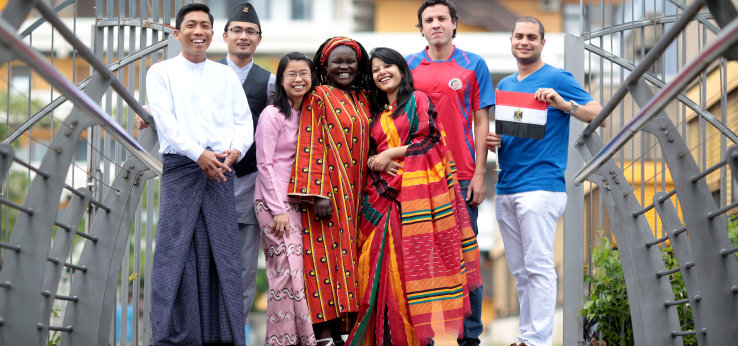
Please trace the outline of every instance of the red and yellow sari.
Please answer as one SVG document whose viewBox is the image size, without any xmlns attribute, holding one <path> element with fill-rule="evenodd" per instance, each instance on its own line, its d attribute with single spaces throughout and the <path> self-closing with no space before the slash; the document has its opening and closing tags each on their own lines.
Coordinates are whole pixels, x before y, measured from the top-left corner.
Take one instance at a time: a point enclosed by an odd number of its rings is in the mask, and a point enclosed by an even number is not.
<svg viewBox="0 0 738 346">
<path fill-rule="evenodd" d="M 432 339 L 440 340 L 446 338 L 454 340 L 463 336 L 463 318 L 471 313 L 467 292 L 481 285 L 478 248 L 456 177 L 455 166 L 446 145 L 445 136 L 435 122 L 435 111 L 425 93 L 416 91 L 402 114 L 393 119 L 390 108 L 380 115 L 372 126 L 371 135 L 379 153 L 391 147 L 409 145 L 402 168 L 396 176 L 370 171 L 364 198 L 358 236 L 359 256 L 359 286 L 361 303 L 358 320 L 349 338 L 350 345 L 409 345 L 426 344 Z M 388 335 L 392 340 L 383 340 Z"/>
<path fill-rule="evenodd" d="M 361 195 L 366 179 L 369 127 L 369 110 L 366 95 L 362 92 L 346 92 L 330 86 L 317 86 L 304 103 L 301 116 L 297 147 L 297 153 L 288 195 L 312 201 L 312 196 L 331 199 L 332 212 L 329 220 L 323 220 L 317 217 L 312 206 L 303 209 L 303 259 L 305 276 L 306 296 L 313 324 L 346 317 L 349 312 L 358 312 L 357 278 L 354 271 L 358 261 L 355 241 Z"/>
</svg>

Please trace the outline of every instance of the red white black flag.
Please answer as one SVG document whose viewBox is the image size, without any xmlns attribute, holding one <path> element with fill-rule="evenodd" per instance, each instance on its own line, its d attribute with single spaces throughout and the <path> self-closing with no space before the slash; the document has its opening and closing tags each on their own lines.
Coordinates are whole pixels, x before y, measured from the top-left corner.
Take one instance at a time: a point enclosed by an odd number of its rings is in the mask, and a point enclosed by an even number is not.
<svg viewBox="0 0 738 346">
<path fill-rule="evenodd" d="M 495 96 L 496 96 L 495 115 L 495 132 L 498 134 L 541 140 L 545 137 L 545 127 L 547 119 L 547 103 L 536 100 L 535 94 L 531 93 L 504 91 L 497 90 Z"/>
</svg>

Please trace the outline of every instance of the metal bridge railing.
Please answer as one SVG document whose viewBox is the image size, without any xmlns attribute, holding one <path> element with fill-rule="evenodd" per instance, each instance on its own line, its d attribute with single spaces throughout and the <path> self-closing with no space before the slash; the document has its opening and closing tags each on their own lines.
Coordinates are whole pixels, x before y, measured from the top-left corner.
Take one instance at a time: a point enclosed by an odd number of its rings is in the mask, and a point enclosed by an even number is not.
<svg viewBox="0 0 738 346">
<path fill-rule="evenodd" d="M 182 1 L 96 1 L 91 49 L 78 37 L 77 26 L 78 1 L 67 0 L 53 8 L 44 1 L 9 1 L 0 11 L 0 67 L 7 67 L 3 100 L 3 142 L 0 146 L 0 177 L 3 183 L 0 204 L 0 344 L 66 344 L 70 345 L 115 344 L 150 344 L 150 283 L 155 215 L 158 203 L 158 185 L 153 178 L 161 174 L 155 130 L 142 131 L 135 140 L 133 115 L 148 117 L 139 100 L 145 99 L 145 77 L 147 67 L 171 53 L 168 38 L 173 29 L 168 25 L 173 9 L 182 6 Z M 71 46 L 71 58 L 57 55 L 58 36 Z M 19 34 L 22 23 L 33 10 L 41 16 Z M 38 84 L 48 84 L 47 105 L 38 91 Z M 33 42 L 35 37 L 50 37 L 51 44 Z M 71 80 L 63 74 L 70 62 L 73 67 Z M 126 318 L 127 306 L 132 306 L 133 316 Z M 89 66 L 88 77 L 82 70 Z M 126 339 L 127 330 L 133 335 Z"/>
<path fill-rule="evenodd" d="M 66 0 L 53 9 L 43 1 L 19 0 L 6 3 L 0 22 L 0 71 L 5 68 L 3 140 L 0 150 L 0 224 L 0 344 L 150 344 L 150 278 L 157 193 L 155 179 L 162 169 L 155 158 L 156 140 L 153 130 L 134 136 L 133 115 L 143 112 L 146 66 L 170 54 L 171 13 L 185 1 L 128 1 L 96 0 L 91 49 L 79 39 L 76 24 L 66 27 L 61 12 L 71 13 L 77 23 L 78 1 Z M 566 39 L 567 65 L 590 89 L 591 94 L 607 105 L 594 123 L 573 131 L 568 177 L 569 206 L 565 215 L 564 290 L 564 345 L 584 344 L 580 311 L 586 290 L 581 273 L 589 259 L 585 256 L 600 232 L 615 239 L 622 260 L 636 345 L 682 345 L 688 336 L 701 345 L 731 344 L 738 334 L 738 266 L 726 232 L 727 216 L 736 210 L 738 93 L 730 61 L 738 55 L 736 9 L 729 0 L 697 0 L 688 4 L 677 0 L 633 0 L 626 2 L 582 2 L 582 34 Z M 689 297 L 674 297 L 669 279 L 680 272 Z M 669 244 L 680 267 L 667 270 L 659 249 Z M 56 35 L 73 46 L 71 59 L 56 55 Z M 676 308 L 687 307 L 693 315 L 694 328 L 682 327 Z M 22 23 L 33 9 L 42 16 L 18 35 Z M 51 30 L 51 47 L 37 42 L 42 30 Z M 72 78 L 62 76 L 60 65 L 72 61 Z M 48 83 L 49 95 L 38 96 L 37 83 Z M 116 308 L 125 312 L 132 305 L 133 318 L 116 317 Z M 606 118 L 612 126 L 596 132 L 597 124 Z M 32 72 L 19 80 L 14 69 Z M 49 97 L 37 106 L 36 97 Z"/>
<path fill-rule="evenodd" d="M 738 205 L 735 198 L 737 137 L 738 94 L 734 81 L 738 76 L 733 69 L 737 55 L 738 25 L 735 6 L 729 0 L 659 1 L 642 1 L 590 3 L 583 4 L 584 23 L 581 38 L 568 43 L 567 52 L 579 52 L 572 65 L 584 66 L 590 91 L 605 105 L 594 121 L 581 130 L 573 145 L 583 161 L 568 176 L 571 189 L 581 189 L 581 184 L 586 185 L 584 201 L 574 202 L 580 209 L 568 209 L 567 213 L 583 212 L 590 223 L 579 227 L 565 224 L 566 237 L 587 247 L 595 243 L 599 233 L 614 239 L 619 253 L 627 291 L 635 345 L 680 345 L 694 342 L 700 345 L 720 345 L 734 343 L 738 333 L 738 262 L 733 254 L 737 251 L 728 236 L 728 215 L 734 214 Z M 587 295 L 580 275 L 569 275 L 563 286 L 579 290 L 565 301 L 564 314 L 572 317 L 581 307 L 581 297 Z M 565 238 L 565 272 L 592 271 L 592 266 L 577 248 L 567 250 Z M 565 326 L 564 344 L 583 344 L 582 317 L 578 315 L 579 324 Z M 680 273 L 689 296 L 674 298 L 671 278 Z M 661 250 L 667 244 L 679 265 L 667 270 Z M 676 307 L 682 307 L 691 312 L 694 327 L 683 326 Z M 614 130 L 595 130 L 607 118 Z"/>
</svg>

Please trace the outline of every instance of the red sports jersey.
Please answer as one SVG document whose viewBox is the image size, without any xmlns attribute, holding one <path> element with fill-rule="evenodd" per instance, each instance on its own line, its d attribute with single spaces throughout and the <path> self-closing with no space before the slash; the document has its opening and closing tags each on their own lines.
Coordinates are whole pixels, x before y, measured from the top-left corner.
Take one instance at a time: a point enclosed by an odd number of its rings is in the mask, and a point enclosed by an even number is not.
<svg viewBox="0 0 738 346">
<path fill-rule="evenodd" d="M 440 61 L 432 61 L 428 55 L 427 48 L 420 52 L 406 57 L 413 76 L 415 88 L 426 93 L 430 97 L 438 112 L 438 121 L 442 124 L 447 136 L 450 149 L 458 171 L 458 179 L 463 180 L 470 180 L 473 176 L 475 169 L 475 156 L 473 126 L 474 111 L 495 105 L 495 96 L 490 74 L 485 61 L 478 55 L 455 48 L 453 53 L 448 60 Z"/>
</svg>

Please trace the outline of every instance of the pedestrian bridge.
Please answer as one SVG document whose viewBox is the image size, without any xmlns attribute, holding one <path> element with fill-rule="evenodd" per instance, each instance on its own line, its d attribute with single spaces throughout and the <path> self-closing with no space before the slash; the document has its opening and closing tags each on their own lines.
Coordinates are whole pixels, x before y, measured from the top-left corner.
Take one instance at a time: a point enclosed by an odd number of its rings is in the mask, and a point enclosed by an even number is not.
<svg viewBox="0 0 738 346">
<path fill-rule="evenodd" d="M 580 35 L 566 37 L 566 69 L 572 72 L 605 108 L 589 126 L 572 122 L 569 168 L 567 172 L 569 203 L 564 218 L 563 300 L 565 345 L 584 344 L 591 334 L 590 324 L 579 313 L 593 285 L 584 282 L 582 273 L 594 274 L 590 248 L 602 237 L 612 239 L 619 253 L 627 294 L 614 300 L 628 299 L 633 343 L 637 345 L 729 345 L 738 340 L 738 244 L 733 217 L 738 209 L 738 135 L 738 18 L 735 5 L 730 0 L 643 1 L 584 3 Z M 1 205 L 0 218 L 0 345 L 62 344 L 67 345 L 150 344 L 150 277 L 161 165 L 158 159 L 155 129 L 134 131 L 133 115 L 144 114 L 146 68 L 154 62 L 178 53 L 178 44 L 172 44 L 170 19 L 184 1 L 95 1 L 92 45 L 85 45 L 76 35 L 75 19 L 83 11 L 75 0 L 55 1 L 0 1 L 0 50 L 2 137 L 0 148 Z M 132 305 L 133 319 L 116 317 L 116 307 Z M 116 328 L 133 331 L 130 340 L 116 337 Z M 21 26 L 32 11 L 37 19 L 30 26 Z M 675 296 L 674 288 L 679 277 L 685 289 Z M 72 46 L 71 54 L 57 54 L 63 45 Z M 39 42 L 39 37 L 51 37 L 51 42 Z M 49 91 L 39 96 L 37 85 Z M 609 127 L 597 129 L 607 119 Z"/>
</svg>

